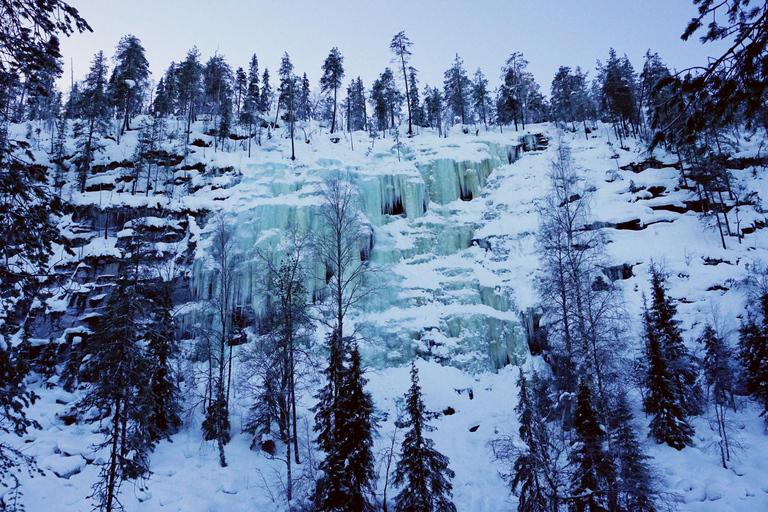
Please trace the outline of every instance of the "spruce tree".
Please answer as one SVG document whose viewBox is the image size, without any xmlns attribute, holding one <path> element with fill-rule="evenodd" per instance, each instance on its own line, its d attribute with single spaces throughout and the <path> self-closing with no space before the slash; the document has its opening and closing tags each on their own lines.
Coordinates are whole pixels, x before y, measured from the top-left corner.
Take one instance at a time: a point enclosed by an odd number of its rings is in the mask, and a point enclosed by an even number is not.
<svg viewBox="0 0 768 512">
<path fill-rule="evenodd" d="M 569 509 L 578 512 L 608 512 L 610 508 L 612 486 L 616 476 L 614 464 L 606 449 L 608 437 L 604 427 L 598 420 L 593 403 L 591 387 L 583 377 L 577 395 L 577 403 L 574 417 L 575 443 L 569 459 L 574 468 L 571 478 L 569 501 L 573 504 Z"/>
<path fill-rule="evenodd" d="M 444 97 L 447 107 L 451 114 L 451 121 L 455 118 L 459 118 L 462 125 L 467 124 L 469 117 L 469 109 L 471 93 L 471 83 L 463 66 L 463 60 L 456 54 L 454 62 L 450 69 L 445 72 L 444 89 Z"/>
<path fill-rule="evenodd" d="M 144 303 L 138 297 L 135 280 L 123 278 L 119 281 L 109 297 L 106 309 L 89 341 L 90 353 L 81 376 L 88 384 L 86 395 L 77 405 L 84 412 L 94 409 L 99 412 L 93 418 L 103 418 L 100 429 L 104 436 L 104 441 L 96 446 L 97 449 L 107 448 L 108 454 L 106 460 L 101 464 L 99 479 L 93 487 L 93 497 L 96 509 L 106 512 L 123 509 L 118 498 L 121 485 L 124 481 L 144 478 L 149 475 L 149 455 L 155 443 L 162 435 L 157 429 L 150 413 L 154 400 L 153 393 L 146 376 L 152 373 L 154 365 L 147 351 L 146 340 L 142 331 Z"/>
<path fill-rule="evenodd" d="M 758 304 L 759 308 L 758 315 L 750 314 L 745 322 L 741 325 L 740 330 L 738 359 L 742 367 L 747 392 L 756 398 L 764 409 L 763 415 L 768 411 L 768 293 L 764 293 L 759 296 Z"/>
<path fill-rule="evenodd" d="M 670 373 L 674 381 L 684 412 L 688 415 L 695 415 L 701 413 L 702 395 L 701 390 L 697 383 L 698 370 L 696 361 L 686 348 L 684 343 L 680 326 L 680 321 L 676 319 L 677 308 L 667 294 L 664 273 L 654 264 L 650 270 L 652 291 L 651 312 L 650 318 L 654 328 L 660 337 L 661 346 L 668 363 Z"/>
<path fill-rule="evenodd" d="M 162 280 L 147 286 L 143 293 L 148 299 L 151 318 L 147 335 L 147 351 L 152 363 L 148 384 L 152 394 L 152 400 L 149 408 L 147 420 L 153 427 L 151 439 L 155 441 L 165 438 L 176 432 L 181 425 L 181 417 L 180 394 L 172 367 L 173 359 L 178 356 L 179 349 L 176 340 L 176 326 L 173 314 L 173 305 L 172 294 L 174 282 Z"/>
<path fill-rule="evenodd" d="M 451 480 L 456 474 L 448 467 L 449 459 L 434 448 L 434 442 L 424 435 L 435 429 L 428 424 L 429 419 L 433 414 L 428 412 L 423 402 L 416 365 L 412 362 L 411 373 L 411 386 L 405 397 L 406 416 L 398 426 L 407 430 L 401 448 L 401 454 L 393 474 L 392 485 L 402 488 L 396 497 L 394 511 L 399 512 L 455 512 L 456 508 L 452 501 L 452 487 Z"/>
<path fill-rule="evenodd" d="M 514 461 L 511 485 L 518 498 L 518 512 L 537 512 L 556 508 L 553 498 L 557 496 L 557 489 L 552 489 L 547 480 L 547 474 L 549 461 L 548 434 L 540 405 L 536 395 L 535 387 L 540 385 L 535 373 L 530 382 L 520 368 L 518 380 L 518 403 L 515 408 L 520 425 L 519 431 L 520 439 L 525 445 Z M 529 382 L 534 388 L 529 390 Z"/>
<path fill-rule="evenodd" d="M 412 125 L 411 96 L 412 91 L 408 80 L 408 75 L 406 66 L 412 54 L 410 50 L 412 44 L 403 31 L 394 36 L 390 44 L 390 49 L 400 63 L 402 71 L 402 75 L 405 86 L 406 96 L 406 103 L 408 110 L 408 114 L 409 128 L 407 133 L 409 136 L 413 135 Z"/>
<path fill-rule="evenodd" d="M 615 396 L 610 409 L 611 437 L 611 455 L 617 467 L 616 480 L 612 497 L 614 508 L 622 512 L 656 512 L 658 500 L 658 491 L 649 461 L 652 458 L 645 454 L 636 433 L 633 423 L 633 415 L 627 396 L 623 391 L 618 391 Z"/>
<path fill-rule="evenodd" d="M 80 192 L 85 192 L 86 182 L 95 153 L 103 148 L 100 142 L 99 134 L 106 133 L 110 114 L 106 87 L 107 64 L 103 52 L 99 51 L 94 57 L 88 74 L 83 85 L 83 89 L 80 96 L 80 109 L 84 117 L 75 124 L 75 136 L 77 140 L 78 154 L 77 162 L 78 168 L 78 182 L 80 186 Z"/>
<path fill-rule="evenodd" d="M 259 111 L 263 114 L 267 114 L 271 110 L 274 95 L 270 81 L 270 75 L 267 67 L 265 68 L 262 77 L 262 84 L 259 99 Z"/>
<path fill-rule="evenodd" d="M 652 311 L 646 308 L 643 317 L 645 344 L 646 369 L 645 384 L 647 391 L 644 402 L 644 408 L 646 413 L 654 415 L 649 425 L 650 429 L 649 436 L 653 437 L 657 443 L 665 443 L 678 450 L 682 450 L 685 446 L 690 445 L 694 430 L 687 421 L 682 401 L 681 391 L 671 373 L 668 357 L 661 335 L 654 320 Z"/>
<path fill-rule="evenodd" d="M 733 393 L 734 382 L 733 378 L 734 374 L 730 351 L 723 337 L 719 335 L 713 326 L 708 323 L 698 341 L 704 345 L 705 353 L 703 365 L 704 374 L 709 391 L 710 401 L 714 407 L 716 423 L 718 428 L 718 445 L 720 449 L 722 467 L 727 469 L 727 464 L 730 460 L 730 447 L 728 422 L 726 418 L 729 408 L 735 408 Z"/>
<path fill-rule="evenodd" d="M 323 73 L 320 82 L 322 92 L 326 93 L 333 92 L 333 109 L 331 125 L 331 133 L 334 133 L 336 124 L 337 98 L 338 90 L 341 86 L 344 75 L 343 62 L 343 57 L 336 46 L 331 50 L 322 67 Z"/>
<path fill-rule="evenodd" d="M 363 370 L 357 342 L 355 340 L 352 344 L 349 367 L 344 376 L 340 405 L 344 420 L 341 431 L 342 436 L 339 440 L 339 450 L 345 461 L 344 477 L 348 480 L 347 486 L 347 496 L 348 510 L 374 510 L 370 500 L 374 492 L 377 475 L 375 469 L 375 460 L 373 452 L 373 437 L 376 433 L 377 423 L 371 394 L 364 389 L 367 382 L 363 375 Z"/>
<path fill-rule="evenodd" d="M 482 121 L 487 132 L 488 116 L 488 108 L 490 101 L 490 96 L 487 88 L 488 81 L 479 67 L 475 73 L 471 91 L 472 103 L 475 113 L 480 121 Z"/>
<path fill-rule="evenodd" d="M 423 126 L 424 120 L 424 114 L 422 106 L 420 103 L 418 88 L 419 82 L 417 76 L 417 71 L 412 65 L 409 69 L 408 77 L 410 96 L 410 107 L 413 123 L 417 126 Z"/>
<path fill-rule="evenodd" d="M 149 68 L 149 63 L 145 56 L 145 50 L 136 36 L 128 34 L 120 39 L 114 59 L 116 63 L 110 81 L 110 93 L 111 99 L 117 108 L 123 115 L 123 120 L 120 130 L 120 134 L 130 129 L 130 120 L 140 109 L 150 73 Z"/>
</svg>

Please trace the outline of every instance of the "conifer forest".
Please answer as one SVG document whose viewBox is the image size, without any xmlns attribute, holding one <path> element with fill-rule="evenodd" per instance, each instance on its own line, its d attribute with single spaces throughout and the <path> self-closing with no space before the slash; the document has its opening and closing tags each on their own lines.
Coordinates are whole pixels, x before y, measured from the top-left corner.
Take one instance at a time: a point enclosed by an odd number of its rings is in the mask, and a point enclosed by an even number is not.
<svg viewBox="0 0 768 512">
<path fill-rule="evenodd" d="M 619 40 L 608 42 L 589 68 L 556 60 L 554 76 L 542 76 L 520 48 L 511 47 L 493 69 L 478 69 L 450 47 L 437 56 L 418 31 L 392 31 L 391 39 L 360 42 L 380 49 L 375 76 L 347 64 L 341 42 L 309 68 L 280 48 L 251 48 L 243 61 L 228 58 L 225 44 L 210 54 L 192 46 L 158 68 L 141 39 L 152 24 L 140 24 L 91 56 L 88 68 L 77 71 L 63 44 L 110 29 L 90 20 L 76 0 L 0 0 L 0 511 L 579 512 L 768 511 L 768 230 L 768 65 L 768 0 L 688 0 L 673 3 L 687 15 L 673 36 L 712 55 L 681 68 L 649 39 L 644 57 L 631 62 Z M 446 63 L 439 80 L 417 67 L 433 60 Z M 316 45 L 311 34 L 295 34 L 305 47 Z M 496 46 L 491 33 L 476 36 Z"/>
</svg>

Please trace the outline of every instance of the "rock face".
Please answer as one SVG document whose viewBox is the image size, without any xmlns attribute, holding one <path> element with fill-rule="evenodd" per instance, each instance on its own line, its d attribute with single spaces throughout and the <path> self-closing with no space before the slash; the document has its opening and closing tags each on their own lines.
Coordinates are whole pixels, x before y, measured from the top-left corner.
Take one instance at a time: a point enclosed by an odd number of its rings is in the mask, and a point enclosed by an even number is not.
<svg viewBox="0 0 768 512">
<path fill-rule="evenodd" d="M 74 254 L 61 253 L 47 300 L 35 312 L 33 330 L 35 356 L 45 353 L 53 362 L 88 335 L 120 272 L 139 253 L 144 279 L 175 279 L 179 329 L 188 333 L 212 320 L 198 304 L 215 294 L 217 278 L 210 241 L 215 217 L 222 216 L 234 230 L 239 261 L 236 301 L 238 311 L 260 312 L 265 293 L 258 285 L 263 275 L 263 262 L 255 255 L 257 246 L 279 260 L 282 241 L 291 230 L 306 238 L 323 231 L 317 214 L 321 201 L 318 191 L 325 179 L 337 175 L 352 182 L 359 195 L 364 233 L 360 240 L 359 260 L 375 269 L 373 291 L 351 318 L 366 341 L 365 354 L 370 362 L 379 366 L 399 364 L 420 353 L 469 370 L 496 368 L 518 360 L 527 349 L 513 295 L 512 281 L 500 264 L 507 259 L 510 241 L 494 234 L 479 236 L 484 227 L 498 220 L 499 203 L 490 196 L 499 186 L 498 169 L 512 170 L 525 152 L 547 149 L 545 136 L 488 134 L 487 140 L 466 137 L 459 141 L 428 136 L 412 139 L 399 162 L 392 152 L 372 153 L 346 151 L 340 143 L 311 149 L 315 153 L 293 164 L 279 151 L 281 140 L 264 147 L 251 159 L 235 158 L 232 153 L 214 153 L 200 144 L 186 157 L 167 152 L 151 183 L 143 184 L 128 161 L 102 158 L 87 183 L 86 193 L 78 196 L 59 226 L 70 241 Z M 315 260 L 307 287 L 314 302 L 324 297 L 325 267 Z M 483 269 L 483 261 L 496 263 Z"/>
</svg>

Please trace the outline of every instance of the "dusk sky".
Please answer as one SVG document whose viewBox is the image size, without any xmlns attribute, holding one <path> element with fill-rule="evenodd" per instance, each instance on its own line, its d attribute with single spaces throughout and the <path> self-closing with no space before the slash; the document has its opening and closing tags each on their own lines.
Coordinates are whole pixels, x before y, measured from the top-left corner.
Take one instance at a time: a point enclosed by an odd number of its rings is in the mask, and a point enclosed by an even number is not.
<svg viewBox="0 0 768 512">
<path fill-rule="evenodd" d="M 480 66 L 494 88 L 499 82 L 500 69 L 511 52 L 522 51 L 543 92 L 548 95 L 552 78 L 560 65 L 580 66 L 594 78 L 596 59 L 605 60 L 611 46 L 621 55 L 626 53 L 637 70 L 641 69 L 645 50 L 657 51 L 670 67 L 680 69 L 705 62 L 708 56 L 717 55 L 723 46 L 703 45 L 696 39 L 684 43 L 679 36 L 696 11 L 691 0 L 391 0 L 380 2 L 365 0 L 339 0 L 332 2 L 313 0 L 252 1 L 222 0 L 215 2 L 199 0 L 71 0 L 94 29 L 94 33 L 76 35 L 61 41 L 65 64 L 63 90 L 69 90 L 70 57 L 73 61 L 75 81 L 83 78 L 94 55 L 101 48 L 110 59 L 121 35 L 131 33 L 140 38 L 147 52 L 154 80 L 158 80 L 171 61 L 181 61 L 192 46 L 197 44 L 204 62 L 215 52 L 225 55 L 232 68 L 246 67 L 251 55 L 257 53 L 261 70 L 267 66 L 274 77 L 284 50 L 290 54 L 298 74 L 305 72 L 316 87 L 321 66 L 330 49 L 336 45 L 344 57 L 345 81 L 360 75 L 367 87 L 390 62 L 389 43 L 393 35 L 403 29 L 413 43 L 411 64 L 419 70 L 420 85 L 442 85 L 443 74 L 458 52 L 471 76 Z"/>
</svg>

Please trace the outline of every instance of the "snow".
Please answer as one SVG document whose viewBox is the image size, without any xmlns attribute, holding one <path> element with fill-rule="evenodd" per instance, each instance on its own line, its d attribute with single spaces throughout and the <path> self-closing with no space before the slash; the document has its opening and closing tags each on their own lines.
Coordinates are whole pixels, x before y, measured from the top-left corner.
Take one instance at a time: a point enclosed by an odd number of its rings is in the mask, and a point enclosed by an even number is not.
<svg viewBox="0 0 768 512">
<path fill-rule="evenodd" d="M 198 191 L 186 196 L 181 187 L 148 195 L 112 191 L 80 193 L 69 191 L 73 204 L 156 209 L 179 214 L 169 219 L 148 215 L 125 224 L 115 237 L 96 236 L 62 261 L 79 261 L 87 257 L 121 257 L 118 239 L 128 237 L 140 226 L 160 230 L 187 231 L 185 240 L 196 246 L 192 285 L 195 295 L 205 299 L 213 268 L 209 253 L 212 223 L 201 220 L 220 211 L 232 222 L 249 269 L 258 269 L 252 248 L 275 244 L 292 223 L 302 236 L 319 230 L 317 187 L 330 175 L 348 176 L 360 191 L 366 223 L 370 225 L 376 241 L 369 262 L 379 271 L 376 291 L 351 320 L 363 337 L 370 389 L 383 419 L 376 442 L 377 454 L 390 445 L 399 401 L 409 386 L 409 362 L 418 354 L 433 354 L 431 361 L 417 360 L 427 408 L 439 412 L 452 408 L 456 413 L 434 419 L 436 448 L 448 456 L 455 473 L 454 498 L 460 511 L 514 510 L 517 503 L 499 474 L 507 469 L 491 462 L 487 442 L 502 434 L 517 434 L 515 365 L 501 367 L 507 358 L 528 367 L 544 364 L 528 354 L 519 314 L 537 303 L 535 237 L 552 149 L 522 153 L 538 132 L 549 138 L 551 149 L 560 137 L 570 145 L 577 166 L 596 190 L 592 203 L 593 222 L 603 223 L 611 265 L 631 264 L 633 276 L 621 282 L 629 321 L 629 347 L 636 352 L 643 292 L 649 294 L 648 270 L 652 261 L 665 266 L 671 296 L 679 299 L 679 317 L 691 347 L 705 321 L 718 313 L 734 330 L 745 299 L 736 285 L 750 263 L 768 259 L 768 239 L 761 229 L 745 235 L 743 242 L 729 236 L 727 250 L 721 247 L 718 233 L 694 212 L 677 213 L 657 207 L 684 207 L 693 196 L 678 184 L 678 172 L 670 167 L 634 172 L 620 168 L 648 157 L 639 145 L 619 151 L 608 145 L 608 130 L 599 130 L 587 141 L 581 133 L 560 135 L 552 125 L 541 125 L 523 132 L 464 134 L 455 129 L 445 139 L 427 131 L 405 142 L 401 163 L 389 149 L 391 139 L 377 140 L 371 153 L 366 133 L 344 134 L 336 145 L 310 125 L 311 144 L 297 143 L 297 162 L 289 161 L 289 143 L 279 131 L 248 159 L 242 151 L 214 152 L 212 148 L 197 148 L 186 164 L 205 163 L 207 172 L 179 171 L 176 176 L 189 175 Z M 229 467 L 220 469 L 214 445 L 201 439 L 199 409 L 192 408 L 185 418 L 187 427 L 152 453 L 152 475 L 144 489 L 126 485 L 120 498 L 127 510 L 283 510 L 279 481 L 285 465 L 250 447 L 251 437 L 239 432 L 250 398 L 236 387 L 232 411 L 233 438 L 226 448 Z M 666 491 L 688 511 L 768 510 L 768 445 L 758 407 L 746 400 L 732 416 L 734 449 L 730 469 L 723 469 L 715 443 L 718 438 L 705 417 L 696 420 L 696 445 L 679 452 L 643 438 Z M 41 398 L 29 410 L 43 430 L 31 432 L 23 447 L 38 457 L 46 477 L 22 478 L 27 510 L 79 511 L 89 509 L 87 497 L 98 474 L 93 446 L 101 441 L 97 423 L 66 425 L 57 417 L 82 395 L 41 388 Z M 109 144 L 97 163 L 130 158 L 137 133 L 129 131 L 120 146 Z M 768 180 L 749 169 L 734 171 L 735 178 L 768 199 Z M 311 431 L 313 398 L 309 388 L 301 401 L 300 426 Z M 742 229 L 766 218 L 758 207 L 741 207 Z M 59 294 L 45 303 L 48 312 L 65 312 L 68 297 Z M 193 318 L 204 313 L 200 306 L 179 307 L 177 316 Z M 110 171 L 88 180 L 88 184 L 107 183 L 119 173 Z M 255 291 L 243 279 L 242 298 L 256 302 Z M 174 253 L 175 245 L 157 242 L 156 251 Z M 612 225 L 635 221 L 640 230 L 618 229 Z M 744 142 L 743 155 L 752 156 L 757 149 Z M 234 171 L 213 176 L 213 170 L 232 166 Z M 637 408 L 637 424 L 648 423 Z M 192 137 L 204 139 L 199 125 Z M 660 161 L 675 161 L 660 153 Z M 730 262 L 711 265 L 712 259 Z M 71 218 L 61 223 L 72 228 Z"/>
</svg>

